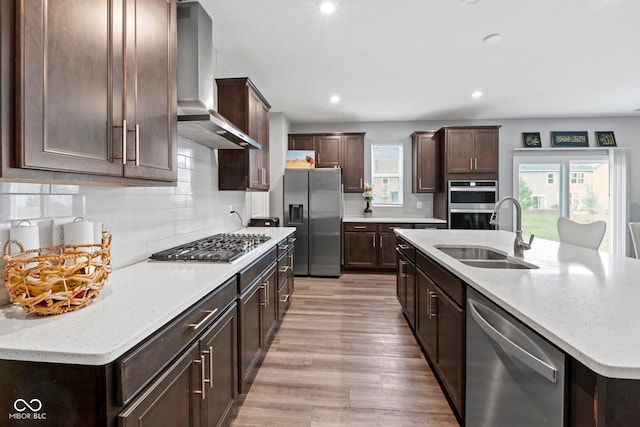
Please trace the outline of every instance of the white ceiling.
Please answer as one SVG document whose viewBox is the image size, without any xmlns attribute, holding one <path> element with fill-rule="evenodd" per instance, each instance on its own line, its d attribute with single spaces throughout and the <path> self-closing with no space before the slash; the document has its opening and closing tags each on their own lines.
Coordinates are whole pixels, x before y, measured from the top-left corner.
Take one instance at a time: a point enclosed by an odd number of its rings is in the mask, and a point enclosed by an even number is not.
<svg viewBox="0 0 640 427">
<path fill-rule="evenodd" d="M 218 53 L 218 69 L 230 69 L 239 76 L 249 76 L 272 105 L 272 111 L 285 113 L 291 122 L 397 121 L 432 120 L 616 116 L 640 116 L 640 80 L 640 0 L 482 0 L 472 5 L 459 0 L 336 0 L 338 10 L 332 15 L 320 14 L 316 0 L 200 0 L 214 20 L 214 43 Z M 481 39 L 492 33 L 502 34 L 501 42 L 486 45 Z M 335 106 L 329 102 L 329 95 L 338 93 L 343 100 Z M 478 88 L 486 93 L 481 99 L 473 99 L 470 94 Z"/>
</svg>

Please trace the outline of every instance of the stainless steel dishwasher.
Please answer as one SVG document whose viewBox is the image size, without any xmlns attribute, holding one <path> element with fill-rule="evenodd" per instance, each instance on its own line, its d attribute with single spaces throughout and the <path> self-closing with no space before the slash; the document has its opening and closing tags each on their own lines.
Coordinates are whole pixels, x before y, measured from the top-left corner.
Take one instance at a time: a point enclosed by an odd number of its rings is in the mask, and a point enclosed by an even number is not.
<svg viewBox="0 0 640 427">
<path fill-rule="evenodd" d="M 535 332 L 469 286 L 467 296 L 466 387 L 465 426 L 470 427 L 507 427 L 517 426 L 521 427 L 564 426 L 565 356 L 562 352 Z"/>
</svg>

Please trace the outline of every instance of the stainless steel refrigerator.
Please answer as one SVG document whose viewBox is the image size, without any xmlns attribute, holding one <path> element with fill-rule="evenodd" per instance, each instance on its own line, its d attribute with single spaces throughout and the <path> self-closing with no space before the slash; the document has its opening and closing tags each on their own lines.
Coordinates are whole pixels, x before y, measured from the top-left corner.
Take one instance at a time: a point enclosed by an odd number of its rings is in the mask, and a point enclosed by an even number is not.
<svg viewBox="0 0 640 427">
<path fill-rule="evenodd" d="M 342 200 L 341 169 L 321 168 L 317 169 L 285 169 L 284 178 L 284 226 L 296 227 L 296 240 L 294 254 L 294 275 L 303 276 L 340 277 L 340 253 L 342 210 Z"/>
</svg>

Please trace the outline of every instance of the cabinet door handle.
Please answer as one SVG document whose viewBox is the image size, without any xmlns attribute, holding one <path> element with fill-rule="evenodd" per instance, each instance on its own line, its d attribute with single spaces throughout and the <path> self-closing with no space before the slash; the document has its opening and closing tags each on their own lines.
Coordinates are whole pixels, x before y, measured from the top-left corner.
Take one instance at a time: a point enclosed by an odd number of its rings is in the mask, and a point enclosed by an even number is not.
<svg viewBox="0 0 640 427">
<path fill-rule="evenodd" d="M 402 260 L 400 260 L 399 265 L 399 269 L 400 277 L 402 278 L 406 278 L 407 276 L 404 272 L 404 267 L 406 264 L 406 262 Z"/>
<path fill-rule="evenodd" d="M 379 247 L 381 247 L 382 249 L 383 245 L 383 237 L 381 234 L 379 237 Z"/>
<path fill-rule="evenodd" d="M 374 236 L 376 235 L 372 236 L 372 245 L 374 249 L 376 246 L 376 236 Z"/>
<path fill-rule="evenodd" d="M 431 319 L 435 317 L 437 317 L 437 313 L 438 312 L 434 313 L 433 306 L 432 304 L 435 299 L 436 304 L 437 302 L 437 294 L 434 292 L 429 291 L 429 309 L 428 318 Z"/>
<path fill-rule="evenodd" d="M 206 313 L 208 313 L 201 321 L 195 324 L 188 324 L 188 326 L 193 328 L 195 330 L 199 329 L 202 325 L 208 321 L 211 317 L 215 315 L 218 310 L 218 308 L 214 309 L 216 310 L 205 310 Z"/>
<path fill-rule="evenodd" d="M 140 137 L 139 139 L 140 133 L 139 124 L 136 124 L 135 127 L 135 166 L 139 166 L 140 164 L 140 159 L 139 161 L 140 155 Z"/>
<path fill-rule="evenodd" d="M 123 166 L 124 165 L 126 165 L 127 160 L 126 156 L 127 150 L 127 123 L 126 119 L 123 119 L 122 124 L 123 125 L 114 125 L 114 128 L 120 128 L 122 129 L 121 133 L 122 137 L 122 157 L 121 157 Z"/>
<path fill-rule="evenodd" d="M 470 169 L 473 170 L 473 160 L 474 159 L 470 158 Z"/>
<path fill-rule="evenodd" d="M 360 188 L 363 188 L 363 179 L 361 176 L 360 181 Z"/>
<path fill-rule="evenodd" d="M 201 354 L 200 359 L 192 361 L 195 363 L 199 363 L 201 366 L 201 390 L 194 390 L 193 392 L 196 394 L 200 394 L 201 396 L 201 400 L 205 400 L 206 398 L 206 387 L 205 382 L 206 384 L 205 371 L 205 360 L 204 362 L 205 357 L 204 354 Z"/>
<path fill-rule="evenodd" d="M 418 179 L 419 183 L 418 188 L 421 189 L 422 189 L 422 187 L 421 178 Z"/>
<path fill-rule="evenodd" d="M 209 345 L 208 350 L 202 352 L 202 356 L 207 355 L 209 355 L 209 362 L 208 366 L 209 370 L 209 375 L 207 379 L 205 376 L 204 383 L 209 383 L 209 388 L 212 388 L 213 376 L 213 347 Z"/>
<path fill-rule="evenodd" d="M 477 158 L 474 158 L 474 170 L 477 170 Z"/>
</svg>

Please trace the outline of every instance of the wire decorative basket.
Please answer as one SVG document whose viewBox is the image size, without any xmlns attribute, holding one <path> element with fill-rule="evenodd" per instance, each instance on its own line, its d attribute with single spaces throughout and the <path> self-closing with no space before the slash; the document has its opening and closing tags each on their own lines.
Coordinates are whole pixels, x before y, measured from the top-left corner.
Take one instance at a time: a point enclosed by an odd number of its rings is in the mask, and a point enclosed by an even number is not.
<svg viewBox="0 0 640 427">
<path fill-rule="evenodd" d="M 98 297 L 111 271 L 111 235 L 103 228 L 101 244 L 62 245 L 48 248 L 42 248 L 25 251 L 19 241 L 11 240 L 4 245 L 3 258 L 6 263 L 3 274 L 5 285 L 11 302 L 19 304 L 26 312 L 41 315 L 59 314 L 73 311 L 85 306 Z M 20 252 L 16 254 L 9 254 L 11 244 L 18 246 Z"/>
</svg>

